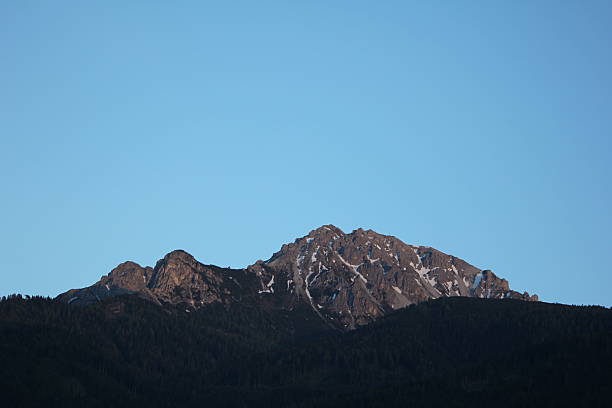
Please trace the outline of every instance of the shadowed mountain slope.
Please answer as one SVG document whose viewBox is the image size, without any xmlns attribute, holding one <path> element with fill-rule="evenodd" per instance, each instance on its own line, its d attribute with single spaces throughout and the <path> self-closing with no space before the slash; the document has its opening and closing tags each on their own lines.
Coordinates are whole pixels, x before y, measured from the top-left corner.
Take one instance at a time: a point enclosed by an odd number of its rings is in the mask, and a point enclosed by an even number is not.
<svg viewBox="0 0 612 408">
<path fill-rule="evenodd" d="M 288 312 L 236 303 L 209 303 L 188 314 L 177 305 L 159 306 L 135 296 L 114 296 L 79 308 L 56 300 L 11 298 L 0 302 L 0 391 L 4 406 L 16 407 L 55 406 L 121 407 L 136 406 L 161 407 L 401 407 L 406 406 L 431 407 L 495 406 L 504 407 L 607 407 L 612 386 L 612 310 L 599 307 L 576 307 L 535 302 L 459 297 L 433 299 L 392 312 L 370 324 L 348 332 L 330 330 L 309 306 Z"/>
</svg>

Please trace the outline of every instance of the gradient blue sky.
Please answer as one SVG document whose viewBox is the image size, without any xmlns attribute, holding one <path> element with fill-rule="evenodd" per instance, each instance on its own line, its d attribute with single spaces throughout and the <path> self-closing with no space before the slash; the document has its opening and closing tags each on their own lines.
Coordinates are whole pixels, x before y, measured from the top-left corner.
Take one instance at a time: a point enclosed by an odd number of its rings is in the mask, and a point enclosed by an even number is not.
<svg viewBox="0 0 612 408">
<path fill-rule="evenodd" d="M 612 213 L 612 1 L 355 1 L 294 2 L 20 1 L 0 3 L 0 218 L 0 295 L 17 292 L 53 296 L 67 289 L 89 285 L 125 259 L 151 265 L 171 249 L 184 248 L 203 262 L 239 268 L 268 257 L 281 245 L 329 222 L 348 232 L 360 226 L 393 235 L 409 243 L 433 246 L 508 279 L 513 289 L 535 293 L 548 302 L 612 305 Z"/>
</svg>

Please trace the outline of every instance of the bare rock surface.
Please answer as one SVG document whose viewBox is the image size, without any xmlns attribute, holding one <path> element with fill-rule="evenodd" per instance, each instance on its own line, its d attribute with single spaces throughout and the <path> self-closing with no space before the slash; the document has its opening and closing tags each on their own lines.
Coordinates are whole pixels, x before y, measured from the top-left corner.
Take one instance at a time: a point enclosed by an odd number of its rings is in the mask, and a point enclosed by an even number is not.
<svg viewBox="0 0 612 408">
<path fill-rule="evenodd" d="M 122 263 L 92 286 L 82 289 L 74 289 L 60 295 L 60 299 L 70 303 L 85 305 L 109 296 L 134 294 L 159 304 L 184 305 L 187 311 L 212 303 L 248 302 L 288 310 L 306 306 L 333 327 L 345 330 L 367 324 L 392 311 L 432 298 L 458 296 L 504 299 L 509 298 L 536 302 L 538 297 L 510 290 L 508 281 L 498 277 L 490 270 L 481 270 L 458 258 L 429 247 L 409 245 L 394 237 L 379 234 L 371 230 L 358 229 L 348 234 L 333 225 L 326 225 L 312 231 L 305 236 L 285 245 L 267 261 L 259 261 L 244 269 L 232 269 L 202 264 L 185 251 L 178 250 L 171 252 L 157 262 L 154 268 L 141 266 L 133 262 Z"/>
</svg>

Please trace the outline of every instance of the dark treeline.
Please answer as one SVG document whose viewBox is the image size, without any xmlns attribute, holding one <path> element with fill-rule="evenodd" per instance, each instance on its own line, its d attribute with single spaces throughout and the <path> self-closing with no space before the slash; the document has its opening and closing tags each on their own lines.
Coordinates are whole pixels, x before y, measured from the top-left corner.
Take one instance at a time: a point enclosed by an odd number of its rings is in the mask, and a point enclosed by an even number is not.
<svg viewBox="0 0 612 408">
<path fill-rule="evenodd" d="M 507 407 L 534 406 L 612 406 L 612 311 L 601 307 L 578 307 L 517 301 L 458 298 L 440 299 L 409 307 L 358 330 L 342 334 L 327 328 L 308 308 L 284 314 L 238 303 L 228 307 L 213 305 L 187 314 L 182 307 L 161 307 L 128 295 L 83 308 L 40 297 L 25 298 L 13 296 L 0 300 L 0 393 L 3 407 L 83 406 L 88 407 L 148 406 L 153 407 L 194 406 L 227 407 L 357 407 L 424 406 L 457 407 L 489 405 Z"/>
</svg>

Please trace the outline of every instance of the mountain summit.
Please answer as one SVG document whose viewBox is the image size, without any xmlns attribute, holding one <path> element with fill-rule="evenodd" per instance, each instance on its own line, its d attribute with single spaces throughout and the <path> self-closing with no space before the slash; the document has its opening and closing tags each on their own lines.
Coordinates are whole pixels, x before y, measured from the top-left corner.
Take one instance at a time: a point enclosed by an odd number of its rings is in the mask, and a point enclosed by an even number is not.
<svg viewBox="0 0 612 408">
<path fill-rule="evenodd" d="M 429 247 L 409 245 L 394 237 L 379 234 L 371 230 L 358 229 L 348 234 L 333 225 L 324 225 L 290 244 L 286 244 L 267 261 L 259 261 L 244 269 L 232 269 L 202 264 L 185 251 L 177 250 L 169 253 L 152 268 L 129 262 L 122 263 L 92 286 L 82 289 L 74 289 L 60 295 L 58 299 L 75 304 L 88 304 L 109 296 L 136 294 L 155 303 L 185 306 L 188 312 L 208 304 L 240 302 L 258 304 L 290 311 L 305 306 L 329 325 L 344 330 L 367 324 L 392 311 L 433 298 L 458 296 L 503 299 L 510 298 L 536 302 L 538 297 L 510 290 L 508 281 L 497 277 L 491 270 L 481 270 L 460 259 Z"/>
</svg>

